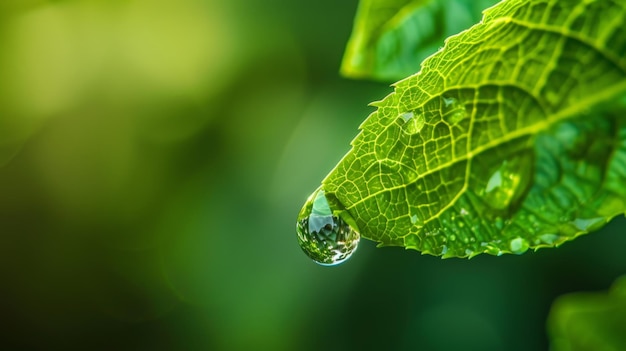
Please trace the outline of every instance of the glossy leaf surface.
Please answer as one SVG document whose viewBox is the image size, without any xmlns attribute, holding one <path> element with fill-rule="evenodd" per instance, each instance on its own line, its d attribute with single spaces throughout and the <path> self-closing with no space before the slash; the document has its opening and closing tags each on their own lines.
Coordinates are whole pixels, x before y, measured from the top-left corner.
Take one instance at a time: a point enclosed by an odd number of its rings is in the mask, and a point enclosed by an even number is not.
<svg viewBox="0 0 626 351">
<path fill-rule="evenodd" d="M 322 183 L 326 193 L 336 197 L 355 220 L 361 236 L 384 245 L 401 246 L 444 257 L 465 257 L 480 254 L 522 253 L 531 248 L 556 246 L 579 235 L 598 229 L 613 217 L 626 211 L 626 117 L 619 100 L 626 90 L 626 3 L 606 0 L 589 1 L 577 0 L 509 0 L 490 8 L 479 25 L 447 40 L 444 48 L 424 62 L 420 72 L 395 84 L 393 93 L 373 105 L 378 108 L 364 122 L 348 153 Z"/>
</svg>

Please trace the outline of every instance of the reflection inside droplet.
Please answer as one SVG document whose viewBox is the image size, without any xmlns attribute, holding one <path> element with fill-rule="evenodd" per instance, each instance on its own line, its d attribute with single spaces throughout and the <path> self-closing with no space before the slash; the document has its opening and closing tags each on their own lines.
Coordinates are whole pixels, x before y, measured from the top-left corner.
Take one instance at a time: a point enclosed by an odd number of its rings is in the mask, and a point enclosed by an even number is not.
<svg viewBox="0 0 626 351">
<path fill-rule="evenodd" d="M 298 241 L 303 251 L 318 264 L 331 266 L 338 264 L 348 259 L 357 248 L 360 237 L 359 233 L 354 229 L 355 223 L 345 210 L 338 208 L 340 204 L 336 201 L 329 202 L 329 198 L 320 187 L 309 198 L 299 214 L 297 222 L 297 233 Z"/>
<path fill-rule="evenodd" d="M 543 242 L 551 245 L 555 243 L 559 238 L 559 236 L 555 234 L 544 234 L 539 236 L 539 239 Z"/>
<path fill-rule="evenodd" d="M 529 245 L 527 241 L 522 238 L 518 237 L 513 239 L 512 239 L 509 244 L 512 253 L 517 254 L 521 254 L 525 252 L 529 249 Z"/>
<path fill-rule="evenodd" d="M 449 107 L 457 103 L 457 101 L 456 99 L 452 97 L 448 97 L 442 96 L 442 99 L 444 103 L 444 107 Z"/>
<path fill-rule="evenodd" d="M 442 96 L 442 115 L 445 121 L 450 125 L 454 125 L 458 123 L 466 117 L 467 117 L 467 112 L 464 105 L 462 104 L 456 99 L 452 97 L 448 97 Z"/>
<path fill-rule="evenodd" d="M 405 133 L 410 134 L 416 134 L 420 132 L 423 128 L 425 124 L 425 117 L 421 114 L 416 114 L 411 111 L 401 113 L 398 118 L 402 120 L 402 128 Z"/>
<path fill-rule="evenodd" d="M 534 159 L 532 152 L 526 152 L 507 160 L 504 160 L 490 175 L 481 193 L 489 206 L 494 209 L 499 210 L 503 210 L 509 208 L 522 198 L 523 194 L 527 191 L 532 180 L 532 174 L 533 170 L 532 163 Z"/>
<path fill-rule="evenodd" d="M 589 218 L 585 219 L 581 218 L 576 218 L 572 223 L 578 230 L 585 231 L 590 231 L 594 229 L 596 229 L 600 227 L 606 222 L 604 218 L 600 217 L 596 217 L 598 218 Z"/>
</svg>

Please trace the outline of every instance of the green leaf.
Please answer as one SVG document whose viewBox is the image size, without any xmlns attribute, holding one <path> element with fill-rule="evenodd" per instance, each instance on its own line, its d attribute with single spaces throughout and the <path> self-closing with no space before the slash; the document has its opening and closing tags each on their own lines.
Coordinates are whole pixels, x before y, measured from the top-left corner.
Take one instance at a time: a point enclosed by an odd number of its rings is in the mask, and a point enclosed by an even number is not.
<svg viewBox="0 0 626 351">
<path fill-rule="evenodd" d="M 428 56 L 436 52 L 443 44 L 445 38 L 467 28 L 480 20 L 482 10 L 496 3 L 498 0 L 360 0 L 352 34 L 342 61 L 341 72 L 344 76 L 355 78 L 365 78 L 386 81 L 395 81 L 417 72 L 422 61 Z"/>
<path fill-rule="evenodd" d="M 607 0 L 508 0 L 486 11 L 482 22 L 468 30 L 447 40 L 444 48 L 424 62 L 419 73 L 395 84 L 395 91 L 374 105 L 379 108 L 364 121 L 351 149 L 321 184 L 328 197 L 335 198 L 355 222 L 362 237 L 377 241 L 382 245 L 401 246 L 444 257 L 469 257 L 481 254 L 522 253 L 530 248 L 552 247 L 599 228 L 626 208 L 626 111 L 618 101 L 626 90 L 626 3 Z"/>
<path fill-rule="evenodd" d="M 616 281 L 608 293 L 574 293 L 559 297 L 553 304 L 548 320 L 548 330 L 551 340 L 551 351 L 571 351 L 575 350 L 582 351 L 612 350 L 617 351 L 626 350 L 626 335 L 625 331 L 626 321 L 626 275 Z"/>
</svg>

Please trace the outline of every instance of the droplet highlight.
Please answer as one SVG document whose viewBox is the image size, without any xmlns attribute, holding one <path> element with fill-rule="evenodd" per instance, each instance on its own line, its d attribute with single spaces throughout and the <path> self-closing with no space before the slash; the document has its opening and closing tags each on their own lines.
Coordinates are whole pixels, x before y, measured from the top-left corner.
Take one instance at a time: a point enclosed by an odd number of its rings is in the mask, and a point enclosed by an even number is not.
<svg viewBox="0 0 626 351">
<path fill-rule="evenodd" d="M 522 254 L 528 250 L 529 246 L 528 242 L 524 239 L 520 237 L 511 240 L 509 244 L 510 249 L 512 253 L 517 254 Z"/>
<path fill-rule="evenodd" d="M 353 228 L 354 222 L 347 212 L 339 207 L 338 201 L 329 201 L 329 198 L 320 187 L 308 199 L 299 214 L 296 227 L 298 241 L 300 246 L 307 256 L 320 265 L 331 266 L 344 262 L 356 251 L 360 238 L 358 231 Z M 353 223 L 352 227 L 348 222 Z"/>
<path fill-rule="evenodd" d="M 497 217 L 496 219 L 495 217 L 494 223 L 495 227 L 499 230 L 502 230 L 504 227 L 504 221 L 501 217 Z"/>
<path fill-rule="evenodd" d="M 544 243 L 550 245 L 552 245 L 559 240 L 559 236 L 555 234 L 543 234 L 539 236 L 539 239 Z"/>
<path fill-rule="evenodd" d="M 465 118 L 466 118 L 468 114 L 465 106 L 461 103 L 455 98 L 442 96 L 442 115 L 444 120 L 450 125 L 455 125 Z"/>
<path fill-rule="evenodd" d="M 607 223 L 605 219 L 601 217 L 595 218 L 575 218 L 572 222 L 575 228 L 581 231 L 592 231 L 600 228 L 603 224 Z"/>
<path fill-rule="evenodd" d="M 412 111 L 408 111 L 400 114 L 399 118 L 402 124 L 402 130 L 407 134 L 411 135 L 419 133 L 423 128 L 425 124 L 425 117 L 421 114 L 417 114 Z"/>
<path fill-rule="evenodd" d="M 417 215 L 415 214 L 410 217 L 410 220 L 412 224 L 417 224 L 419 221 L 419 219 Z"/>
<path fill-rule="evenodd" d="M 528 189 L 533 177 L 533 156 L 532 152 L 528 152 L 508 160 L 504 160 L 498 167 L 493 170 L 488 179 L 484 188 L 481 192 L 486 204 L 493 209 L 498 210 L 504 210 L 511 207 L 521 199 Z"/>
</svg>

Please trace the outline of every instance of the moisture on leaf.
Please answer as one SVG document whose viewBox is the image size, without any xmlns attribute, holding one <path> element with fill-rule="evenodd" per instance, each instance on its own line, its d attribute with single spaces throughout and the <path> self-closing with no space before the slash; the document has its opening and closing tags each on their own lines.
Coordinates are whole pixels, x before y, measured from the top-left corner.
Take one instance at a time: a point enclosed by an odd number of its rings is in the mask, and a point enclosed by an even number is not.
<svg viewBox="0 0 626 351">
<path fill-rule="evenodd" d="M 445 48 L 424 61 L 420 72 L 395 84 L 393 93 L 373 104 L 378 109 L 363 122 L 350 150 L 322 182 L 325 193 L 337 199 L 354 220 L 362 237 L 376 241 L 382 245 L 401 246 L 444 257 L 471 257 L 481 253 L 522 253 L 530 249 L 555 246 L 601 227 L 612 218 L 626 211 L 626 109 L 620 101 L 626 90 L 626 3 L 607 0 L 507 0 L 487 10 L 482 21 L 470 29 L 446 40 Z"/>
<path fill-rule="evenodd" d="M 303 251 L 318 264 L 328 266 L 338 264 L 346 260 L 356 251 L 360 237 L 349 214 L 341 210 L 334 199 L 326 196 L 324 190 L 318 189 L 309 198 L 299 214 L 297 222 L 297 229 L 298 241 Z"/>
<path fill-rule="evenodd" d="M 395 81 L 418 71 L 421 63 L 425 58 L 434 53 L 443 45 L 444 39 L 465 29 L 478 22 L 481 17 L 482 10 L 496 3 L 496 0 L 361 0 L 354 23 L 354 28 L 345 53 L 341 67 L 341 74 L 353 78 L 369 78 L 384 81 Z"/>
</svg>

